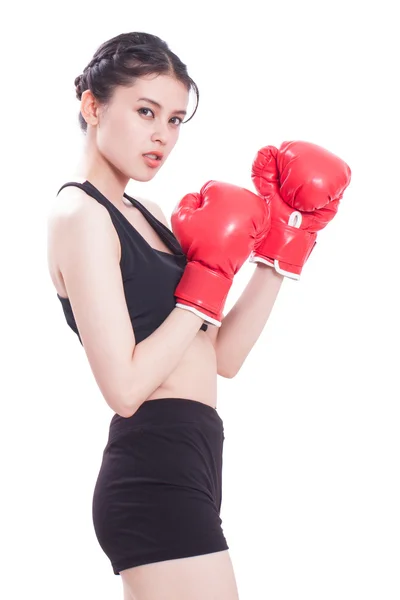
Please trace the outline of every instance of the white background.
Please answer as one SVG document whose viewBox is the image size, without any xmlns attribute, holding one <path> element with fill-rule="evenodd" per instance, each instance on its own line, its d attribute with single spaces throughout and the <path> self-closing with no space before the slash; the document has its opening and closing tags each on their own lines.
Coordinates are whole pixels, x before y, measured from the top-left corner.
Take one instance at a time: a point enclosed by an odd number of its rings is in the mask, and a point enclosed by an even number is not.
<svg viewBox="0 0 400 600">
<path fill-rule="evenodd" d="M 399 380 L 397 374 L 400 338 L 398 277 L 399 245 L 399 112 L 398 59 L 400 48 L 394 2 L 325 1 L 279 2 L 247 0 L 234 8 L 232 2 L 114 2 L 22 3 L 2 17 L 2 203 L 1 234 L 2 308 L 1 468 L 2 474 L 0 596 L 9 600 L 33 597 L 45 600 L 122 598 L 122 583 L 99 546 L 92 526 L 91 501 L 112 413 L 99 392 L 78 339 L 66 324 L 46 267 L 46 219 L 48 208 L 75 164 L 83 139 L 78 126 L 74 81 L 102 42 L 124 31 L 145 31 L 161 36 L 181 58 L 201 90 L 198 114 L 183 129 L 177 147 L 155 180 L 145 185 L 131 181 L 126 191 L 159 202 L 168 218 L 177 201 L 188 191 L 196 191 L 210 178 L 251 188 L 250 165 L 259 147 L 299 139 L 317 143 L 342 157 L 351 167 L 353 176 L 336 218 L 321 234 L 300 282 L 285 281 L 268 324 L 236 379 L 219 379 L 218 411 L 224 421 L 225 433 L 222 522 L 242 600 L 400 600 Z M 229 311 L 256 267 L 248 262 L 237 275 L 226 306 Z"/>
</svg>

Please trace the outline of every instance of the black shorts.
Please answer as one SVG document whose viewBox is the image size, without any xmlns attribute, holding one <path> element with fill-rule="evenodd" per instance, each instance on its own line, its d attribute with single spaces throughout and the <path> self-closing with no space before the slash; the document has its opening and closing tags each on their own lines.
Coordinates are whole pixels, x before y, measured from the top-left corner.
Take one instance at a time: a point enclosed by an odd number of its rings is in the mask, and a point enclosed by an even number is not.
<svg viewBox="0 0 400 600">
<path fill-rule="evenodd" d="M 179 398 L 169 398 L 145 401 L 129 419 L 114 415 L 111 421 L 108 439 L 94 491 L 92 509 L 94 527 L 99 544 L 109 559 L 116 576 L 121 570 L 149 563 L 206 554 L 229 549 L 221 525 L 220 511 L 222 496 L 222 462 L 224 435 L 223 421 L 214 408 L 197 401 Z"/>
</svg>

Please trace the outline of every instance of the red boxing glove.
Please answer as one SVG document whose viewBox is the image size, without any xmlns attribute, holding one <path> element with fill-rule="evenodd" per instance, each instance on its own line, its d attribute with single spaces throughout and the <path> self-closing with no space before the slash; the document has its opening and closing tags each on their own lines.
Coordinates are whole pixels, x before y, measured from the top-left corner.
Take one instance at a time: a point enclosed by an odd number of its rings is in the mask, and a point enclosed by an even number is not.
<svg viewBox="0 0 400 600">
<path fill-rule="evenodd" d="M 182 276 L 175 290 L 176 306 L 189 310 L 203 317 L 206 322 L 220 327 L 224 305 L 235 275 L 249 257 L 255 242 L 260 240 L 268 231 L 270 224 L 270 217 L 268 205 L 262 198 L 250 191 L 232 184 L 210 181 L 204 185 L 199 193 L 187 194 L 176 206 L 171 217 L 171 227 L 183 250 L 187 257 L 188 261 Z"/>
<path fill-rule="evenodd" d="M 343 160 L 318 145 L 301 141 L 283 142 L 279 150 L 272 146 L 266 146 L 258 152 L 252 166 L 252 179 L 256 188 L 269 204 L 271 212 L 271 229 L 268 235 L 256 246 L 250 258 L 250 262 L 262 262 L 273 267 L 279 273 L 293 279 L 299 279 L 303 267 L 315 245 L 318 231 L 324 228 L 337 212 L 339 203 L 351 179 L 351 170 Z"/>
</svg>

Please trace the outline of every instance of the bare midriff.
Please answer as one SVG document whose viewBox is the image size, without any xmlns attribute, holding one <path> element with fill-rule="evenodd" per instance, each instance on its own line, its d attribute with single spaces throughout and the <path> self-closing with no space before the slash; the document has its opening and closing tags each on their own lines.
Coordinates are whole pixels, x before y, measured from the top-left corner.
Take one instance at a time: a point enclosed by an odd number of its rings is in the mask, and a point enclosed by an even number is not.
<svg viewBox="0 0 400 600">
<path fill-rule="evenodd" d="M 146 401 L 156 399 L 177 397 L 195 400 L 216 408 L 217 396 L 217 362 L 215 349 L 211 341 L 204 331 L 200 330 L 186 351 L 175 370 L 171 372 L 167 379 L 156 389 Z"/>
</svg>

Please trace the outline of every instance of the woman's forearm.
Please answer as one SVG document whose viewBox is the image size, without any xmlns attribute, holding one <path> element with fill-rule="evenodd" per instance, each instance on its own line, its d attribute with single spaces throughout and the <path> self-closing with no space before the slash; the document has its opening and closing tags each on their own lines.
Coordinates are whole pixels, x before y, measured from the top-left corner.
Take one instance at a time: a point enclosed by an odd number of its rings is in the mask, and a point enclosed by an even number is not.
<svg viewBox="0 0 400 600">
<path fill-rule="evenodd" d="M 248 284 L 235 304 L 224 318 L 216 339 L 216 351 L 219 368 L 231 378 L 235 376 L 243 364 L 260 335 L 270 315 L 283 280 L 283 276 L 279 275 L 274 269 L 261 263 L 257 263 L 255 270 Z"/>
<path fill-rule="evenodd" d="M 139 407 L 166 379 L 178 365 L 183 355 L 197 334 L 204 320 L 192 312 L 179 308 L 174 308 L 170 314 L 153 333 L 135 347 L 129 373 L 129 380 L 125 390 L 123 402 L 125 416 L 131 416 Z"/>
</svg>

